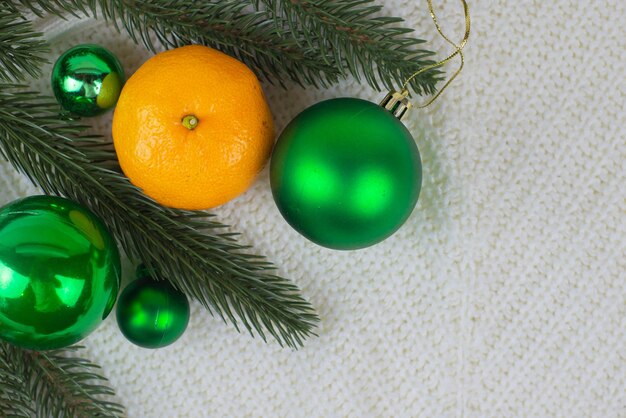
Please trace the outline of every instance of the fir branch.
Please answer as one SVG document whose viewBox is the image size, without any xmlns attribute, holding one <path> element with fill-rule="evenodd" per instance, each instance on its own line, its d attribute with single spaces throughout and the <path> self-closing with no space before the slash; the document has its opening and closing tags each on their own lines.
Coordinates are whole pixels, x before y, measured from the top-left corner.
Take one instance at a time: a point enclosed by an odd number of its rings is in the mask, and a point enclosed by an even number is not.
<svg viewBox="0 0 626 418">
<path fill-rule="evenodd" d="M 61 16 L 68 14 L 101 17 L 110 22 L 119 30 L 123 28 L 136 43 L 142 43 L 154 53 L 157 49 L 151 39 L 153 34 L 165 48 L 173 48 L 189 44 L 200 44 L 212 46 L 242 61 L 270 81 L 280 81 L 289 78 L 301 84 L 326 85 L 336 83 L 342 72 L 335 66 L 320 59 L 318 50 L 308 47 L 301 47 L 296 40 L 290 37 L 284 37 L 265 11 L 248 10 L 250 2 L 238 0 L 204 1 L 191 4 L 186 0 L 152 0 L 142 1 L 120 0 L 13 0 L 14 5 L 25 7 L 39 15 L 51 13 Z"/>
<path fill-rule="evenodd" d="M 349 75 L 362 78 L 379 91 L 382 86 L 390 89 L 398 88 L 409 75 L 433 61 L 427 60 L 432 53 L 420 47 L 423 41 L 406 35 L 413 31 L 397 26 L 403 19 L 391 17 L 376 17 L 381 8 L 373 4 L 371 0 L 230 0 L 190 2 L 186 0 L 10 0 L 17 6 L 25 7 L 39 14 L 46 13 L 102 16 L 127 32 L 135 42 L 141 42 L 154 52 L 155 48 L 151 40 L 152 33 L 167 48 L 192 43 L 199 43 L 215 47 L 239 59 L 270 81 L 281 81 L 287 77 L 301 84 L 328 86 Z M 432 93 L 441 71 L 432 69 L 413 79 L 412 86 L 417 94 Z"/>
<path fill-rule="evenodd" d="M 25 365 L 21 360 L 20 356 L 15 354 L 18 349 L 4 342 L 0 342 L 0 417 L 32 417 L 35 413 L 34 406 L 28 388 L 28 384 L 26 380 Z"/>
<path fill-rule="evenodd" d="M 108 400 L 115 396 L 114 390 L 109 387 L 107 379 L 99 374 L 99 366 L 73 355 L 81 347 L 72 347 L 61 350 L 38 352 L 22 349 L 5 342 L 0 342 L 0 376 L 5 377 L 0 384 L 0 404 L 2 416 L 43 417 L 71 417 L 82 418 L 105 417 L 116 418 L 124 415 L 123 406 Z"/>
<path fill-rule="evenodd" d="M 394 17 L 379 17 L 382 6 L 374 4 L 374 0 L 256 0 L 257 5 L 262 4 L 273 14 L 275 21 L 282 21 L 276 17 L 284 17 L 293 36 L 297 39 L 301 27 L 306 28 L 305 35 L 306 45 L 323 50 L 327 50 L 333 58 L 332 62 L 328 55 L 324 57 L 328 63 L 338 63 L 345 68 L 358 80 L 363 76 L 368 84 L 379 90 L 379 82 L 389 89 L 397 88 L 414 73 L 421 68 L 434 62 L 426 59 L 434 54 L 420 47 L 426 41 L 406 36 L 414 31 L 397 25 L 404 22 L 402 18 Z M 416 94 L 432 94 L 440 71 L 433 70 L 424 72 L 413 79 L 411 85 Z"/>
<path fill-rule="evenodd" d="M 0 81 L 24 80 L 26 76 L 39 77 L 41 74 L 40 66 L 47 61 L 43 56 L 48 50 L 46 43 L 38 37 L 42 34 L 34 32 L 29 21 L 25 19 L 16 9 L 9 7 L 0 11 Z"/>
<path fill-rule="evenodd" d="M 0 153 L 20 171 L 24 173 L 47 193 L 66 196 L 91 208 L 104 222 L 130 257 L 143 261 L 148 269 L 171 281 L 174 286 L 198 300 L 210 311 L 233 323 L 237 329 L 240 323 L 254 336 L 253 330 L 265 340 L 266 331 L 282 344 L 297 348 L 311 334 L 318 319 L 309 303 L 302 299 L 293 283 L 275 275 L 273 265 L 261 257 L 241 252 L 247 248 L 237 243 L 233 234 L 220 232 L 224 225 L 212 220 L 203 212 L 193 212 L 165 208 L 157 204 L 137 189 L 121 174 L 112 145 L 99 137 L 81 135 L 82 127 L 73 122 L 59 120 L 56 103 L 32 93 L 12 90 L 10 86 L 0 85 Z"/>
</svg>

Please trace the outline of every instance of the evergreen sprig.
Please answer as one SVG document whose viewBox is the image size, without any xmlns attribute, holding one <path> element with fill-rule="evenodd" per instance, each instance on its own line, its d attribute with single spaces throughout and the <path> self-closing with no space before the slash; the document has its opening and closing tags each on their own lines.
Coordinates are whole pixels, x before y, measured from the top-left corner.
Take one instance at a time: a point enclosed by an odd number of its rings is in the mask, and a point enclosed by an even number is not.
<svg viewBox="0 0 626 418">
<path fill-rule="evenodd" d="M 109 387 L 107 379 L 100 374 L 98 366 L 87 360 L 76 356 L 76 352 L 80 347 L 71 347 L 66 349 L 38 352 L 22 349 L 0 340 L 0 417 L 32 417 L 115 418 L 124 416 L 124 407 L 110 400 L 115 396 L 114 390 Z"/>
<path fill-rule="evenodd" d="M 35 413 L 35 409 L 30 395 L 28 391 L 28 384 L 25 380 L 29 377 L 25 374 L 25 363 L 22 357 L 14 354 L 18 351 L 18 348 L 0 341 L 0 417 L 32 417 Z"/>
<path fill-rule="evenodd" d="M 237 243 L 236 234 L 223 232 L 224 225 L 212 219 L 207 213 L 177 210 L 160 206 L 131 184 L 121 172 L 111 143 L 98 136 L 82 135 L 83 127 L 72 121 L 59 121 L 57 104 L 34 93 L 15 90 L 16 86 L 0 85 L 0 152 L 14 167 L 28 176 L 32 182 L 41 187 L 46 193 L 65 196 L 89 207 L 101 218 L 130 257 L 144 262 L 148 269 L 171 281 L 174 286 L 198 300 L 209 310 L 232 322 L 238 328 L 241 324 L 254 336 L 254 331 L 264 339 L 267 332 L 280 343 L 292 347 L 301 346 L 305 338 L 311 334 L 318 319 L 309 303 L 302 299 L 293 283 L 274 274 L 274 267 L 262 257 L 249 254 L 243 251 L 248 248 Z"/>
<path fill-rule="evenodd" d="M 217 48 L 241 60 L 268 80 L 281 82 L 289 78 L 301 84 L 326 85 L 335 83 L 341 74 L 337 68 L 319 59 L 318 52 L 308 47 L 302 48 L 290 37 L 283 37 L 266 12 L 258 10 L 249 10 L 250 5 L 247 1 L 231 0 L 190 2 L 186 0 L 156 0 L 138 1 L 116 0 L 13 0 L 13 4 L 32 11 L 39 15 L 51 13 L 61 16 L 68 14 L 83 16 L 101 17 L 113 24 L 116 29 L 124 29 L 135 43 L 142 43 L 154 53 L 157 49 L 152 40 L 153 34 L 164 47 L 171 48 L 189 44 L 204 44 Z"/>
<path fill-rule="evenodd" d="M 222 0 L 218 1 L 156 0 L 135 1 L 125 0 L 10 0 L 13 4 L 40 14 L 46 13 L 96 16 L 100 15 L 126 31 L 135 42 L 141 42 L 154 52 L 155 46 L 150 38 L 153 34 L 165 47 L 175 47 L 191 43 L 199 43 L 215 47 L 240 59 L 271 82 L 281 83 L 287 77 L 301 84 L 328 86 L 349 75 L 361 78 L 378 90 L 383 86 L 389 89 L 398 88 L 411 74 L 433 61 L 427 59 L 433 53 L 422 48 L 423 40 L 408 36 L 411 30 L 397 26 L 404 20 L 393 17 L 378 17 L 381 8 L 369 0 Z M 440 72 L 434 69 L 425 72 L 412 80 L 411 84 L 416 94 L 433 93 Z"/>
<path fill-rule="evenodd" d="M 0 81 L 23 80 L 28 76 L 37 77 L 41 75 L 40 66 L 47 61 L 43 56 L 48 50 L 46 43 L 39 38 L 40 34 L 33 31 L 31 23 L 22 16 L 16 9 L 10 8 L 2 8 L 0 12 Z"/>
<path fill-rule="evenodd" d="M 369 85 L 379 90 L 383 86 L 389 89 L 397 88 L 414 73 L 424 66 L 433 63 L 429 58 L 433 53 L 422 48 L 423 40 L 408 36 L 414 30 L 400 26 L 403 22 L 403 18 L 380 16 L 382 6 L 375 4 L 373 0 L 256 0 L 257 6 L 262 5 L 271 13 L 273 22 L 287 22 L 287 27 L 295 39 L 300 39 L 303 32 L 305 42 L 300 44 L 325 52 L 321 56 L 325 63 L 347 69 L 351 75 L 358 80 L 363 76 Z M 439 71 L 428 71 L 413 78 L 411 85 L 416 94 L 433 94 Z"/>
</svg>

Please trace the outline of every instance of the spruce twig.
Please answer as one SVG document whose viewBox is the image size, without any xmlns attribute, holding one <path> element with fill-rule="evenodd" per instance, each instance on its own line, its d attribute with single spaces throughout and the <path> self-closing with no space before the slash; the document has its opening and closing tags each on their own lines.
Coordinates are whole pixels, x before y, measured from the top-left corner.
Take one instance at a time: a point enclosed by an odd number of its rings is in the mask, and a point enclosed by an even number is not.
<svg viewBox="0 0 626 418">
<path fill-rule="evenodd" d="M 83 127 L 74 122 L 59 120 L 57 103 L 33 93 L 14 90 L 20 86 L 0 85 L 0 153 L 17 169 L 25 174 L 47 193 L 64 196 L 88 206 L 101 218 L 130 257 L 143 261 L 148 269 L 171 281 L 175 287 L 198 300 L 210 311 L 233 323 L 237 327 L 242 324 L 252 335 L 258 334 L 265 340 L 267 332 L 280 343 L 292 347 L 302 346 L 304 338 L 312 334 L 318 319 L 309 303 L 302 299 L 296 286 L 287 280 L 275 275 L 273 265 L 261 257 L 242 252 L 247 248 L 235 242 L 235 234 L 222 232 L 224 225 L 209 218 L 206 213 L 177 210 L 160 206 L 131 184 L 121 172 L 111 143 L 100 137 L 82 135 Z"/>
<path fill-rule="evenodd" d="M 27 377 L 25 368 L 25 364 L 20 356 L 14 354 L 18 349 L 6 343 L 0 341 L 0 417 L 32 417 L 35 413 L 34 406 L 28 388 Z"/>
<path fill-rule="evenodd" d="M 10 8 L 0 9 L 0 81 L 23 80 L 28 76 L 37 77 L 41 75 L 40 66 L 47 61 L 43 56 L 48 50 L 46 43 L 38 37 L 42 34 L 35 32 L 32 28 L 31 23 L 22 16 L 17 10 Z"/>
<path fill-rule="evenodd" d="M 152 40 L 153 34 L 167 49 L 189 44 L 205 44 L 219 49 L 242 61 L 268 80 L 281 82 L 289 78 L 301 84 L 318 85 L 329 85 L 335 83 L 341 75 L 341 70 L 319 58 L 319 52 L 309 47 L 301 47 L 295 39 L 288 37 L 274 25 L 269 14 L 259 10 L 248 10 L 251 4 L 247 1 L 231 0 L 192 2 L 185 0 L 152 0 L 140 1 L 118 0 L 11 0 L 15 6 L 25 8 L 39 15 L 50 13 L 62 16 L 69 14 L 80 16 L 102 17 L 113 24 L 116 29 L 124 29 L 135 43 L 142 43 L 154 53 L 157 49 Z"/>
<path fill-rule="evenodd" d="M 0 416 L 38 417 L 115 418 L 124 416 L 124 410 L 122 406 L 109 400 L 116 395 L 114 390 L 109 387 L 107 379 L 99 374 L 99 367 L 87 360 L 74 356 L 79 347 L 70 347 L 66 349 L 39 352 L 22 349 L 5 342 L 0 342 L 0 376 L 4 379 L 0 381 Z"/>
<path fill-rule="evenodd" d="M 379 16 L 383 6 L 375 4 L 373 0 L 256 0 L 256 4 L 263 4 L 272 15 L 275 22 L 287 21 L 288 27 L 295 39 L 300 39 L 301 28 L 307 29 L 304 33 L 304 45 L 328 52 L 323 58 L 329 63 L 346 69 L 358 80 L 363 76 L 367 83 L 378 90 L 383 86 L 389 89 L 399 88 L 404 81 L 421 68 L 434 62 L 428 59 L 433 53 L 420 47 L 426 41 L 408 36 L 414 30 L 398 26 L 404 22 L 402 18 Z M 415 94 L 432 94 L 440 71 L 427 71 L 413 79 L 411 85 Z"/>
<path fill-rule="evenodd" d="M 398 88 L 409 75 L 433 61 L 427 59 L 433 53 L 422 48 L 424 41 L 408 36 L 412 30 L 397 26 L 403 21 L 399 18 L 377 16 L 381 8 L 373 4 L 373 0 L 230 0 L 190 2 L 186 0 L 10 0 L 13 4 L 40 14 L 46 13 L 102 16 L 127 32 L 133 40 L 144 44 L 153 51 L 152 34 L 166 47 L 175 47 L 191 43 L 199 43 L 215 47 L 239 59 L 270 81 L 282 83 L 284 79 L 289 78 L 301 84 L 328 86 L 349 75 L 361 78 L 379 91 L 383 86 L 390 89 Z M 412 80 L 412 86 L 416 94 L 433 93 L 440 71 L 431 69 Z"/>
</svg>

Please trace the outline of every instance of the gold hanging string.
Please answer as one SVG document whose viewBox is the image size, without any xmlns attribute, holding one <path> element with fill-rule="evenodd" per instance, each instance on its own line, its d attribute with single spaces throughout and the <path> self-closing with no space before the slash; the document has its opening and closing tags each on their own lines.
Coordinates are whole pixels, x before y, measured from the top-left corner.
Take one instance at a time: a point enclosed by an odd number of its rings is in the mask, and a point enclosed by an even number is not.
<svg viewBox="0 0 626 418">
<path fill-rule="evenodd" d="M 470 19 L 469 8 L 465 0 L 461 0 L 464 8 L 465 26 L 465 31 L 464 36 L 459 44 L 454 43 L 444 34 L 434 11 L 432 0 L 427 0 L 428 5 L 431 17 L 439 34 L 443 37 L 446 42 L 455 48 L 454 52 L 444 59 L 436 63 L 425 66 L 410 76 L 403 84 L 401 94 L 407 98 L 409 94 L 408 85 L 414 78 L 428 70 L 442 66 L 456 57 L 457 55 L 460 56 L 460 66 L 456 71 L 438 92 L 424 104 L 413 107 L 424 108 L 432 104 L 451 83 L 456 78 L 463 68 L 464 64 L 464 56 L 462 51 L 469 39 L 471 22 Z"/>
</svg>

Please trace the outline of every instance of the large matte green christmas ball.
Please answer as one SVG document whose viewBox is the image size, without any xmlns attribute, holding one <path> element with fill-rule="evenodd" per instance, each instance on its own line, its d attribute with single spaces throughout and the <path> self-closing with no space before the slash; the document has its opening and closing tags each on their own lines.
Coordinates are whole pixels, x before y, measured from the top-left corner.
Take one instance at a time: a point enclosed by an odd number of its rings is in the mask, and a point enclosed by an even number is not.
<svg viewBox="0 0 626 418">
<path fill-rule="evenodd" d="M 389 111 L 371 102 L 353 98 L 340 98 L 321 102 L 303 111 L 286 128 L 277 141 L 271 160 L 271 187 L 276 204 L 284 217 L 293 228 L 312 241 L 324 247 L 346 250 L 363 248 L 378 243 L 393 234 L 407 219 L 416 205 L 421 187 L 421 162 L 419 152 L 412 136 L 405 126 Z"/>
<path fill-rule="evenodd" d="M 156 281 L 148 277 L 141 277 L 130 283 L 121 294 L 116 308 L 118 325 L 124 336 L 133 343 L 144 348 L 161 348 L 173 343 L 183 334 L 188 324 L 190 313 L 189 304 L 185 295 L 175 289 L 166 280 Z"/>
<path fill-rule="evenodd" d="M 114 107 L 121 92 L 125 79 L 124 73 L 120 63 L 113 53 L 101 46 L 89 44 L 82 44 L 74 47 L 63 53 L 55 63 L 52 74 L 52 87 L 56 98 L 63 108 L 68 111 L 81 116 L 93 116 L 101 114 Z"/>
<path fill-rule="evenodd" d="M 0 338 L 21 347 L 38 350 L 55 349 L 74 344 L 92 332 L 107 316 L 115 303 L 120 283 L 120 260 L 116 245 L 103 224 L 92 212 L 77 203 L 63 198 L 48 196 L 35 196 L 16 201 L 0 209 Z"/>
</svg>

